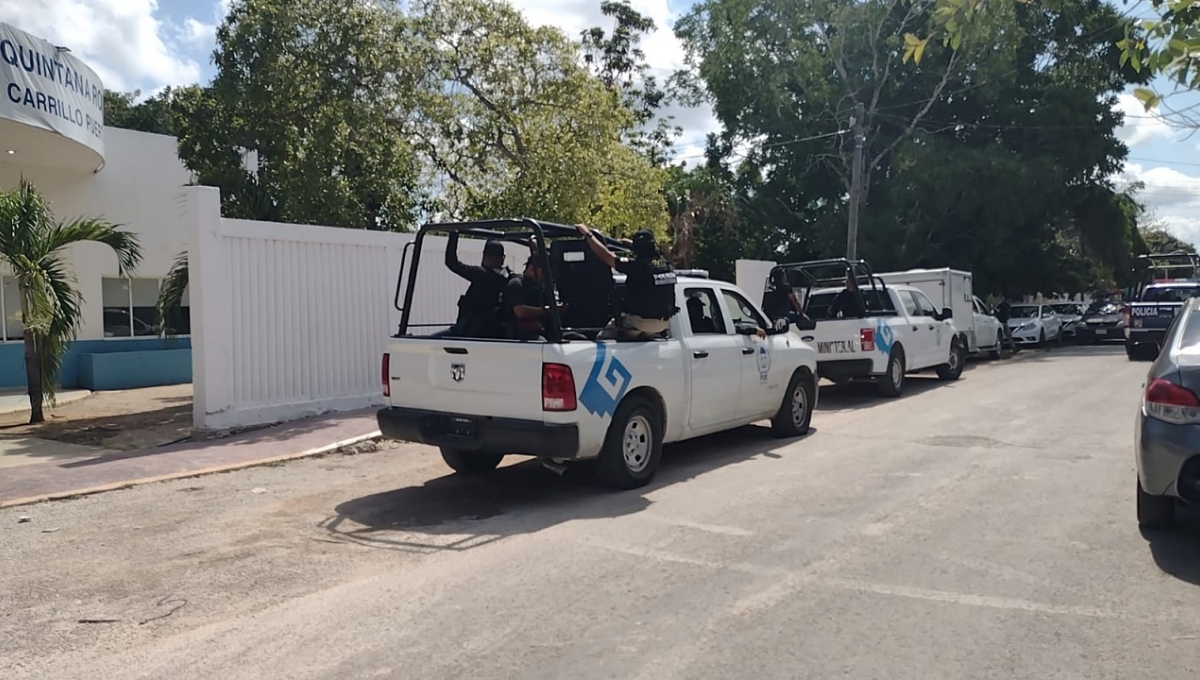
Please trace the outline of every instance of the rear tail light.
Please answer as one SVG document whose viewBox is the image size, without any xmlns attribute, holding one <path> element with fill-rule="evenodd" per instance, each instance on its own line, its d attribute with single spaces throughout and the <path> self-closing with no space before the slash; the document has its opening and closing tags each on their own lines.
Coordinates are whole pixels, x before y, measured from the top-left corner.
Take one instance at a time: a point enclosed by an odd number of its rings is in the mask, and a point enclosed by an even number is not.
<svg viewBox="0 0 1200 680">
<path fill-rule="evenodd" d="M 1147 416 L 1174 424 L 1191 424 L 1200 423 L 1200 397 L 1188 389 L 1156 377 L 1147 384 L 1143 400 L 1143 407 Z"/>
<path fill-rule="evenodd" d="M 542 384 L 543 410 L 557 412 L 574 411 L 577 407 L 575 385 L 572 370 L 567 365 L 543 363 Z"/>
<path fill-rule="evenodd" d="M 382 357 L 381 368 L 382 392 L 384 397 L 390 397 L 390 356 L 388 353 L 384 353 Z"/>
<path fill-rule="evenodd" d="M 875 350 L 875 333 L 874 329 L 860 329 L 860 343 L 862 352 L 870 352 Z"/>
</svg>

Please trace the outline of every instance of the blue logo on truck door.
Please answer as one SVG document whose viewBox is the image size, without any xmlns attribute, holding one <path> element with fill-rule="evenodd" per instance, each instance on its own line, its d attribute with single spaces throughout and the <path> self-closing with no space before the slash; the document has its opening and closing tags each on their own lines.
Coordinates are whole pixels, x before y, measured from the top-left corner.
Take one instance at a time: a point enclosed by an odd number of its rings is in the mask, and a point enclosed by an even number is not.
<svg viewBox="0 0 1200 680">
<path fill-rule="evenodd" d="M 614 356 L 610 356 L 605 343 L 597 343 L 597 353 L 588 378 L 579 394 L 579 401 L 589 413 L 602 417 L 611 416 L 626 393 L 632 378 L 630 371 Z"/>
<path fill-rule="evenodd" d="M 894 344 L 894 334 L 891 326 L 887 325 L 884 319 L 880 318 L 877 322 L 875 332 L 875 343 L 877 350 L 886 356 L 890 354 L 890 351 Z"/>
</svg>

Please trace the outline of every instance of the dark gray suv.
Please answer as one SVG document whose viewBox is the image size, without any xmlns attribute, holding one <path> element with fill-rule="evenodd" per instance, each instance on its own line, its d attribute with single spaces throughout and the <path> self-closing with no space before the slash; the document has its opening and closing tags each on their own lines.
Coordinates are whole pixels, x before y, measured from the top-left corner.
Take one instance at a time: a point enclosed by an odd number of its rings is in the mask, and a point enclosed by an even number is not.
<svg viewBox="0 0 1200 680">
<path fill-rule="evenodd" d="M 1200 299 L 1191 298 L 1182 306 L 1166 333 L 1159 355 L 1150 368 L 1143 389 L 1143 399 L 1136 418 L 1135 443 L 1138 480 L 1137 497 L 1137 513 L 1139 525 L 1148 529 L 1168 528 L 1174 524 L 1177 502 L 1200 503 L 1200 367 Z"/>
</svg>

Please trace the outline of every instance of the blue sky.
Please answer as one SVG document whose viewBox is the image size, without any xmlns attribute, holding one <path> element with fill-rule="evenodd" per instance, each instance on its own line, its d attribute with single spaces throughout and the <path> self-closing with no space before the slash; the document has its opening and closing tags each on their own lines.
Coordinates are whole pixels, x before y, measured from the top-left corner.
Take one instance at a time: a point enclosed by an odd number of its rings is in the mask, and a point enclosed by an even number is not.
<svg viewBox="0 0 1200 680">
<path fill-rule="evenodd" d="M 96 70 L 110 89 L 152 92 L 164 86 L 206 81 L 214 75 L 210 60 L 215 26 L 224 14 L 226 0 L 27 0 L 3 3 L 0 20 L 66 46 Z M 1151 207 L 1153 218 L 1184 239 L 1200 244 L 1200 135 L 1178 129 L 1158 114 L 1147 114 L 1127 92 L 1118 105 L 1128 116 L 1119 136 L 1130 146 L 1130 157 L 1121 179 L 1146 182 L 1142 199 Z M 676 16 L 690 6 L 690 0 L 631 0 L 636 9 L 654 19 L 661 29 L 646 41 L 645 48 L 651 65 L 663 75 L 682 65 L 682 50 L 668 29 Z M 592 25 L 606 24 L 599 12 L 599 0 L 512 0 L 534 23 L 556 25 L 573 35 Z M 682 157 L 699 155 L 705 134 L 718 129 L 708 110 L 673 110 L 685 131 L 678 150 Z M 1134 0 L 1128 5 L 1116 3 L 1121 12 L 1134 17 L 1148 15 L 1148 1 Z M 1177 109 L 1200 104 L 1200 95 L 1188 93 L 1169 99 L 1169 105 Z"/>
</svg>

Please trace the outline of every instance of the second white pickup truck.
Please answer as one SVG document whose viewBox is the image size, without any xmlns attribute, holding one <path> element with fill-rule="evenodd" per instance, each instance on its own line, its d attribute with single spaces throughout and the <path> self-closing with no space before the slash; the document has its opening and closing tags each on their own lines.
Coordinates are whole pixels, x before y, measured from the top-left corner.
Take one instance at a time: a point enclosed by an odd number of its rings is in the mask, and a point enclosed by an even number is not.
<svg viewBox="0 0 1200 680">
<path fill-rule="evenodd" d="M 801 338 L 817 347 L 818 376 L 837 382 L 867 379 L 876 381 L 883 396 L 897 397 L 903 392 L 906 374 L 933 369 L 941 380 L 956 380 L 961 376 L 968 351 L 950 321 L 954 313 L 948 308 L 939 311 L 922 291 L 914 286 L 888 285 L 872 273 L 866 262 L 834 259 L 779 265 L 790 277 L 803 279 L 805 312 L 815 323 L 814 330 L 801 333 Z M 854 294 L 845 287 L 846 275 L 820 278 L 820 272 L 852 272 L 856 284 L 859 309 L 849 313 L 834 301 Z"/>
<path fill-rule="evenodd" d="M 817 399 L 817 353 L 789 326 L 772 326 L 750 298 L 732 284 L 680 275 L 676 284 L 677 312 L 665 337 L 647 341 L 594 341 L 596 327 L 571 326 L 569 317 L 603 320 L 618 306 L 622 280 L 593 256 L 572 228 L 529 220 L 497 220 L 425 226 L 417 234 L 399 333 L 389 342 L 382 360 L 382 387 L 388 405 L 377 414 L 383 436 L 438 446 L 446 463 L 461 474 L 492 471 L 507 454 L 531 455 L 561 464 L 591 459 L 603 483 L 627 490 L 647 484 L 659 468 L 662 445 L 769 419 L 777 436 L 792 437 L 806 434 Z M 409 332 L 410 314 L 424 236 L 430 232 L 456 231 L 464 237 L 497 238 L 535 246 L 552 276 L 544 294 L 548 319 L 542 341 L 419 336 Z M 559 314 L 554 299 L 555 292 L 570 314 Z"/>
</svg>

